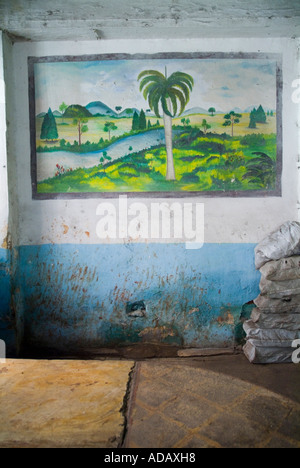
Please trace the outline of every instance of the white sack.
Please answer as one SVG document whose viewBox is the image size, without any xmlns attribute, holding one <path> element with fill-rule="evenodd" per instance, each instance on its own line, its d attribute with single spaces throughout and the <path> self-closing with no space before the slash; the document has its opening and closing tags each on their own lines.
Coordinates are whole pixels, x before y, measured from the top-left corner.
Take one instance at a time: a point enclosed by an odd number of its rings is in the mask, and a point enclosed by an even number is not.
<svg viewBox="0 0 300 468">
<path fill-rule="evenodd" d="M 251 338 L 258 340 L 265 341 L 270 341 L 275 342 L 280 341 L 289 342 L 290 346 L 293 341 L 300 338 L 300 330 L 292 330 L 272 328 L 268 329 L 269 328 L 262 328 L 251 320 L 247 320 L 249 321 L 244 322 L 243 327 L 248 339 Z"/>
<path fill-rule="evenodd" d="M 287 281 L 270 281 L 262 277 L 260 283 L 259 288 L 260 286 L 261 295 L 266 295 L 270 298 L 278 299 L 286 297 L 292 297 L 290 296 L 300 295 L 300 279 L 296 279 Z"/>
<path fill-rule="evenodd" d="M 285 297 L 278 299 L 272 299 L 266 296 L 259 295 L 254 301 L 254 303 L 260 310 L 266 314 L 279 313 L 294 313 L 292 314 L 300 313 L 300 295 L 293 296 L 289 297 Z"/>
<path fill-rule="evenodd" d="M 255 346 L 269 348 L 275 347 L 278 348 L 288 348 L 292 347 L 292 342 L 289 340 L 262 340 L 254 338 L 249 338 L 248 342 L 249 341 Z"/>
<path fill-rule="evenodd" d="M 278 363 L 288 363 L 292 362 L 292 355 L 295 349 L 291 347 L 263 347 L 259 346 L 252 341 L 254 340 L 248 340 L 244 346 L 243 349 L 245 355 L 251 363 L 263 364 Z"/>
<path fill-rule="evenodd" d="M 283 329 L 299 331 L 300 329 L 300 314 L 287 314 L 289 313 L 281 314 L 265 314 L 259 309 L 255 309 L 252 311 L 251 318 L 252 322 L 256 323 L 260 328 L 268 328 Z"/>
<path fill-rule="evenodd" d="M 278 260 L 282 258 L 290 257 L 296 255 L 300 255 L 300 223 L 294 221 L 292 222 L 288 222 L 284 224 L 278 229 L 265 238 L 261 243 L 259 243 L 255 249 L 255 264 L 257 269 L 260 269 L 263 265 L 272 260 Z"/>
<path fill-rule="evenodd" d="M 267 263 L 260 268 L 261 275 L 267 280 L 274 281 L 286 281 L 300 279 L 300 256 L 294 256 L 287 258 L 283 258 L 279 260 L 274 260 Z"/>
</svg>

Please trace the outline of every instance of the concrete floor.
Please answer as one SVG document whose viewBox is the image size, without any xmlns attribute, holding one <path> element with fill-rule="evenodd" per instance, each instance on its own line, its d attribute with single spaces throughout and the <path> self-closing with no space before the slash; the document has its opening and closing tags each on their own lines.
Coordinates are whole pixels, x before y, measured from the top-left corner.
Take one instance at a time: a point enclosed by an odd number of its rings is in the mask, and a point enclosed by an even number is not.
<svg viewBox="0 0 300 468">
<path fill-rule="evenodd" d="M 100 362 L 88 361 L 6 360 L 5 364 L 0 364 L 0 447 L 45 448 L 49 447 L 62 448 L 80 447 L 93 448 L 115 448 L 122 443 L 124 427 L 124 417 L 120 410 L 123 406 L 129 375 L 134 363 L 125 361 L 106 361 Z"/>
<path fill-rule="evenodd" d="M 257 366 L 250 364 L 242 354 L 201 358 L 175 358 L 134 360 L 122 359 L 106 359 L 95 361 L 53 360 L 7 360 L 5 364 L 0 364 L 0 447 L 93 447 L 116 448 L 175 448 L 238 447 L 300 448 L 300 366 L 293 364 Z"/>
</svg>

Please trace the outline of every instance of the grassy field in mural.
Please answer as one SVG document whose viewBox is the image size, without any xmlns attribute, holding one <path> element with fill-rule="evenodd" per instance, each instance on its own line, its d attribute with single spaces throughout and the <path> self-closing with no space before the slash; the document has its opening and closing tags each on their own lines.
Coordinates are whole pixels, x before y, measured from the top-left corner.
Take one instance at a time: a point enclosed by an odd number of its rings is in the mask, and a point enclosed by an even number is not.
<svg viewBox="0 0 300 468">
<path fill-rule="evenodd" d="M 55 163 L 56 171 L 53 176 L 39 182 L 38 193 L 99 192 L 158 192 L 181 191 L 220 191 L 271 190 L 275 189 L 276 169 L 276 116 L 268 117 L 268 123 L 258 126 L 255 132 L 245 126 L 249 121 L 249 115 L 244 114 L 234 129 L 234 136 L 224 132 L 224 115 L 217 115 L 213 117 L 194 115 L 189 116 L 189 123 L 174 120 L 173 132 L 174 160 L 176 180 L 166 180 L 166 148 L 164 143 L 154 145 L 150 148 L 134 152 L 134 144 L 128 145 L 127 154 L 112 161 L 104 159 L 102 155 L 114 154 L 109 149 L 109 141 L 97 133 L 86 135 L 81 149 L 85 153 L 90 146 L 95 145 L 94 155 L 99 151 L 99 145 L 103 147 L 98 157 L 98 164 L 88 168 L 81 167 L 76 169 L 61 165 L 58 151 L 62 146 L 48 145 L 49 155 Z M 114 122 L 119 131 L 115 136 L 113 142 L 117 142 L 119 137 L 123 143 L 135 133 L 130 131 L 131 119 L 123 119 Z M 63 141 L 71 141 L 69 150 L 76 148 L 76 134 L 74 129 L 62 124 L 63 131 L 61 134 Z M 92 128 L 103 128 L 103 122 L 100 117 L 97 122 L 89 120 L 88 126 Z M 206 129 L 202 125 L 204 117 L 210 128 Z M 122 131 L 129 132 L 122 139 Z M 148 132 L 142 132 L 134 135 L 143 135 Z M 153 126 L 158 119 L 153 119 Z M 67 149 L 66 143 L 62 148 Z"/>
</svg>

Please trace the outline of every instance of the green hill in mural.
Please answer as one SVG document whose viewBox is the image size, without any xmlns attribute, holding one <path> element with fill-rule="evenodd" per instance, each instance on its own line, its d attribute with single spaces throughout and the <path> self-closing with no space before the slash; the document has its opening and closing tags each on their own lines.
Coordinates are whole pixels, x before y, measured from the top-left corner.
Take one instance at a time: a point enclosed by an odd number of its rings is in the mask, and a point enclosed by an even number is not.
<svg viewBox="0 0 300 468">
<path fill-rule="evenodd" d="M 65 118 L 83 118 L 92 117 L 92 115 L 89 111 L 89 110 L 82 106 L 78 105 L 70 105 L 66 110 L 63 116 Z"/>
</svg>

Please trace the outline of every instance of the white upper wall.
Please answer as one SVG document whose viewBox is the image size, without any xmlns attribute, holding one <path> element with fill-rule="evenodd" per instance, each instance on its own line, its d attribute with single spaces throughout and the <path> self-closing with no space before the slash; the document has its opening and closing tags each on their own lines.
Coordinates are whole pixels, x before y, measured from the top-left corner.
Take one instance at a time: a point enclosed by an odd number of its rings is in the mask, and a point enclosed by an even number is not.
<svg viewBox="0 0 300 468">
<path fill-rule="evenodd" d="M 31 193 L 28 79 L 27 56 L 79 55 L 109 53 L 199 52 L 252 52 L 281 53 L 283 57 L 283 173 L 282 184 L 283 194 L 281 198 L 196 198 L 193 202 L 205 202 L 205 242 L 218 243 L 257 243 L 272 230 L 285 221 L 297 219 L 297 172 L 298 150 L 298 106 L 292 102 L 291 96 L 293 91 L 292 83 L 297 77 L 297 41 L 283 38 L 261 39 L 232 39 L 228 39 L 133 40 L 61 42 L 16 43 L 13 47 L 13 69 L 7 85 L 13 90 L 10 111 L 13 121 L 10 122 L 10 144 L 11 152 L 9 156 L 13 177 L 10 182 L 19 213 L 14 220 L 15 244 L 72 243 L 101 243 L 96 234 L 97 217 L 96 210 L 102 199 L 63 200 L 33 201 Z M 123 238 L 109 242 L 124 242 Z M 118 199 L 111 202 L 118 205 Z"/>
</svg>

